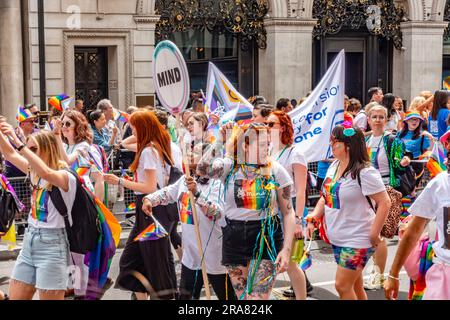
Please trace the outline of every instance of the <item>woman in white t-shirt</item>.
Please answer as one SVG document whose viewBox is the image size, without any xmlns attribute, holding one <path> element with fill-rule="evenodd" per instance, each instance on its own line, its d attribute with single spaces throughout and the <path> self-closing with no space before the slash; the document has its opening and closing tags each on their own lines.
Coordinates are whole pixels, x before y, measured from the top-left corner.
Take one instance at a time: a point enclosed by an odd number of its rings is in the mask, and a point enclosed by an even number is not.
<svg viewBox="0 0 450 320">
<path fill-rule="evenodd" d="M 207 275 L 216 295 L 219 300 L 237 300 L 230 280 L 227 276 L 225 267 L 221 264 L 222 232 L 219 223 L 223 212 L 220 197 L 220 193 L 223 188 L 221 181 L 198 176 L 196 172 L 197 163 L 208 145 L 199 143 L 194 148 L 190 155 L 189 167 L 193 176 L 189 177 L 183 176 L 176 182 L 145 197 L 143 208 L 144 212 L 151 213 L 152 207 L 177 202 L 181 218 L 183 251 L 181 262 L 182 266 L 180 282 L 180 300 L 199 300 L 203 282 L 201 271 L 201 263 L 204 258 Z M 196 231 L 194 226 L 193 213 L 188 191 L 192 192 L 196 200 L 197 217 L 202 245 L 202 254 L 199 254 Z"/>
<path fill-rule="evenodd" d="M 153 219 L 142 211 L 142 202 L 145 195 L 155 192 L 159 188 L 167 187 L 173 164 L 172 155 L 170 145 L 170 137 L 161 125 L 154 113 L 148 110 L 139 110 L 132 114 L 129 121 L 134 136 L 137 142 L 136 156 L 134 161 L 130 166 L 130 171 L 134 173 L 134 181 L 129 181 L 111 174 L 104 174 L 105 182 L 115 185 L 121 185 L 136 192 L 136 222 L 130 234 L 120 261 L 120 273 L 117 281 L 119 286 L 124 289 L 135 292 L 138 299 L 143 300 L 147 299 L 147 291 L 138 280 L 128 273 L 132 271 L 138 271 L 148 280 L 160 299 L 173 299 L 177 288 L 174 262 L 168 237 L 150 241 L 133 241 L 138 235 L 153 223 Z M 158 218 L 169 234 L 173 225 L 169 226 Z"/>
<path fill-rule="evenodd" d="M 447 159 L 448 172 L 443 172 L 430 181 L 426 187 L 411 206 L 408 211 L 413 216 L 412 220 L 408 223 L 406 230 L 401 240 L 385 285 L 385 295 L 387 299 L 397 299 L 399 288 L 399 273 L 401 268 L 422 234 L 427 224 L 431 220 L 436 219 L 438 234 L 438 240 L 432 245 L 434 251 L 433 264 L 428 270 L 426 274 L 426 288 L 422 300 L 450 300 L 450 192 L 450 130 L 442 136 L 441 140 L 448 152 Z"/>
<path fill-rule="evenodd" d="M 28 220 L 28 227 L 24 236 L 23 245 L 14 267 L 11 278 L 9 292 L 11 300 L 31 300 L 38 289 L 40 300 L 63 300 L 69 276 L 68 270 L 69 246 L 63 217 L 56 209 L 50 197 L 51 188 L 59 188 L 63 199 L 68 210 L 70 220 L 76 189 L 76 178 L 63 169 L 67 166 L 63 159 L 62 151 L 58 146 L 57 139 L 53 133 L 48 131 L 42 131 L 34 134 L 28 138 L 25 146 L 17 137 L 12 127 L 3 121 L 0 125 L 2 133 L 0 133 L 0 152 L 12 163 L 23 172 L 30 172 L 33 189 L 31 201 L 32 205 Z M 15 150 L 7 140 L 6 136 L 10 136 L 16 148 Z"/>
<path fill-rule="evenodd" d="M 400 177 L 405 172 L 405 168 L 410 164 L 410 158 L 405 155 L 405 144 L 394 134 L 387 132 L 386 126 L 388 115 L 388 110 L 384 107 L 380 105 L 376 105 L 368 112 L 368 121 L 372 131 L 366 138 L 367 151 L 373 167 L 379 171 L 384 184 L 389 186 L 395 189 L 400 187 Z M 364 283 L 366 289 L 381 289 L 384 281 L 384 272 L 388 254 L 386 240 L 383 240 L 378 247 L 373 257 L 374 261 L 374 267 L 369 277 Z M 397 211 L 401 212 L 401 201 L 391 204 L 397 207 Z"/>
<path fill-rule="evenodd" d="M 296 216 L 295 219 L 295 239 L 303 238 L 302 223 L 306 197 L 307 165 L 306 159 L 299 146 L 293 145 L 294 139 L 294 132 L 291 118 L 285 113 L 281 111 L 275 111 L 267 118 L 267 123 L 271 130 L 272 135 L 271 139 L 273 150 L 273 159 L 282 165 L 288 172 L 294 184 L 291 190 L 291 196 L 293 203 Z M 297 300 L 306 300 L 306 281 L 304 272 L 299 268 L 297 263 L 291 260 L 287 271 Z"/>
<path fill-rule="evenodd" d="M 292 181 L 286 170 L 277 161 L 270 161 L 269 152 L 269 140 L 268 126 L 258 123 L 235 128 L 236 134 L 229 139 L 226 144 L 226 156 L 222 159 L 221 147 L 223 142 L 217 142 L 205 155 L 201 160 L 197 168 L 197 172 L 202 175 L 220 179 L 224 184 L 224 212 L 226 225 L 222 229 L 223 236 L 222 247 L 222 263 L 227 269 L 237 296 L 241 299 L 268 299 L 278 272 L 284 272 L 289 264 L 295 224 L 291 198 L 291 191 Z M 221 129 L 221 139 L 225 141 L 225 127 L 231 133 L 232 123 Z M 278 209 L 283 214 L 284 240 L 278 215 Z"/>
<path fill-rule="evenodd" d="M 335 286 L 341 299 L 352 300 L 366 300 L 367 296 L 364 290 L 362 272 L 368 260 L 377 246 L 380 242 L 380 233 L 390 206 L 390 200 L 378 171 L 371 167 L 365 145 L 363 132 L 358 128 L 346 128 L 338 126 L 333 129 L 330 142 L 334 156 L 337 160 L 329 167 L 322 189 L 322 195 L 313 212 L 307 216 L 308 226 L 308 235 L 311 236 L 314 230 L 314 222 L 318 221 L 323 215 L 328 238 L 333 247 L 334 256 L 337 263 L 336 282 Z M 368 202 L 375 200 L 376 214 Z"/>
</svg>

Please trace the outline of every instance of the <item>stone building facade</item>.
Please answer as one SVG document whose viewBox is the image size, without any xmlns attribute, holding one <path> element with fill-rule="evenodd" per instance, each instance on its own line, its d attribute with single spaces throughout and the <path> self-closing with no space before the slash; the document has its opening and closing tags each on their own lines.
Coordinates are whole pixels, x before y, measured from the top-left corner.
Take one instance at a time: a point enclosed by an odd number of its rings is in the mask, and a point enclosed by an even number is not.
<svg viewBox="0 0 450 320">
<path fill-rule="evenodd" d="M 444 45 L 443 36 L 448 23 L 444 19 L 446 0 L 395 0 L 395 4 L 401 6 L 406 12 L 400 24 L 402 43 L 399 48 L 394 48 L 390 42 L 378 42 L 378 37 L 367 34 L 359 36 L 360 30 L 325 35 L 319 40 L 313 37 L 314 28 L 320 22 L 314 16 L 319 0 L 267 0 L 268 10 L 264 17 L 265 46 L 252 46 L 253 50 L 248 53 L 242 52 L 240 45 L 226 37 L 210 41 L 224 44 L 221 53 L 212 49 L 212 55 L 235 75 L 235 82 L 246 95 L 260 93 L 273 102 L 279 97 L 299 98 L 308 93 L 323 73 L 334 52 L 342 48 L 348 49 L 350 65 L 360 58 L 362 68 L 355 64 L 354 74 L 360 72 L 362 81 L 360 98 L 364 100 L 364 92 L 368 87 L 379 84 L 385 86 L 385 91 L 391 91 L 409 101 L 421 90 L 435 90 L 442 87 L 443 55 L 450 52 Z M 155 33 L 160 18 L 157 0 L 44 0 L 45 68 L 45 98 L 64 92 L 91 101 L 106 97 L 110 98 L 115 106 L 124 109 L 130 105 L 139 105 L 153 103 L 155 93 L 152 76 L 152 55 L 156 40 Z M 40 69 L 43 65 L 39 51 L 38 20 L 38 0 L 1 0 L 0 5 L 0 113 L 13 120 L 17 105 L 34 102 L 39 105 L 41 88 Z M 200 59 L 190 62 L 189 68 L 199 77 L 207 78 L 201 61 L 209 56 L 198 52 L 204 50 L 197 39 L 197 44 L 193 44 Z M 386 59 L 373 60 L 383 51 Z M 336 0 L 331 3 L 346 2 L 346 0 Z M 190 43 L 187 50 L 192 50 Z"/>
</svg>

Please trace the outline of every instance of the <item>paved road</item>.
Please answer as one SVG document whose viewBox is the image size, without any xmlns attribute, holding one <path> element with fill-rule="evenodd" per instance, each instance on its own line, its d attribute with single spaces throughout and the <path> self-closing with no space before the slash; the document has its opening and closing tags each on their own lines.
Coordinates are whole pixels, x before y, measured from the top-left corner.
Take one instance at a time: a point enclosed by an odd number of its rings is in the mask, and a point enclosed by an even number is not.
<svg viewBox="0 0 450 320">
<path fill-rule="evenodd" d="M 333 257 L 331 249 L 320 242 L 314 242 L 311 252 L 313 260 L 312 266 L 307 272 L 308 277 L 313 285 L 314 289 L 312 296 L 307 299 L 313 300 L 335 300 L 339 298 L 334 287 L 334 278 L 336 270 L 336 264 Z M 9 278 L 14 264 L 14 260 L 8 260 L 6 261 L 0 261 L 0 290 L 7 291 Z M 272 299 L 285 299 L 280 293 L 289 286 L 289 279 L 286 273 L 278 275 L 273 292 Z M 104 300 L 126 300 L 130 299 L 130 293 L 112 288 L 105 293 Z M 401 300 L 406 300 L 409 287 L 409 279 L 404 272 L 401 275 L 401 284 L 399 298 Z M 119 249 L 112 262 L 110 274 L 111 278 L 115 279 L 118 274 L 118 264 L 120 256 L 123 250 Z M 388 268 L 391 264 L 397 247 L 397 241 L 390 241 L 388 244 Z M 384 292 L 381 290 L 367 291 L 369 299 L 374 300 L 384 300 Z M 178 278 L 181 270 L 178 260 L 176 267 Z M 372 262 L 370 263 L 364 272 L 367 274 Z"/>
</svg>

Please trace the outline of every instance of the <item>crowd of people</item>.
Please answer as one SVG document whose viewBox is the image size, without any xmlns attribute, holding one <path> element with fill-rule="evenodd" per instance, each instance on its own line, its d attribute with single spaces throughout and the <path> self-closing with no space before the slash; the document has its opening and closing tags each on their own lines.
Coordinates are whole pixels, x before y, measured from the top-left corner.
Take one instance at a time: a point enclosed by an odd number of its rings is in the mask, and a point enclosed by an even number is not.
<svg viewBox="0 0 450 320">
<path fill-rule="evenodd" d="M 435 224 L 438 232 L 429 236 L 433 252 L 432 265 L 426 272 L 426 289 L 422 299 L 450 299 L 450 239 L 448 233 L 450 194 L 450 177 L 447 171 L 439 174 L 418 191 L 425 170 L 423 156 L 437 144 L 450 153 L 450 95 L 447 91 L 421 92 L 406 109 L 401 98 L 372 87 L 368 93 L 370 102 L 363 108 L 359 99 L 344 97 L 344 122 L 333 129 L 330 140 L 333 156 L 318 163 L 317 179 L 311 179 L 306 156 L 300 145 L 294 145 L 294 129 L 289 113 L 306 99 L 279 99 L 274 106 L 261 96 L 248 98 L 253 107 L 253 118 L 244 124 L 224 123 L 216 130 L 219 118 L 205 111 L 201 96 L 194 96 L 190 107 L 183 112 L 178 120 L 164 110 L 152 107 L 128 107 L 126 121 L 118 122 L 112 102 L 106 99 L 99 101 L 95 109 L 86 111 L 81 100 L 60 114 L 53 113 L 46 128 L 38 127 L 39 111 L 35 104 L 22 108 L 17 127 L 0 118 L 0 152 L 4 159 L 4 176 L 8 178 L 28 176 L 30 185 L 30 209 L 22 248 L 12 272 L 8 296 L 10 300 L 32 299 L 37 290 L 41 299 L 64 299 L 71 288 L 78 299 L 83 299 L 87 285 L 86 275 L 81 271 L 81 285 L 70 288 L 68 270 L 71 264 L 83 269 L 83 255 L 71 252 L 65 229 L 65 222 L 55 205 L 51 189 L 58 188 L 69 213 L 75 200 L 76 180 L 66 169 L 74 164 L 89 163 L 91 168 L 82 172 L 84 185 L 100 200 L 104 201 L 105 185 L 118 185 L 136 194 L 134 223 L 120 260 L 116 287 L 131 292 L 132 299 L 199 299 L 204 280 L 201 270 L 204 265 L 209 283 L 220 300 L 269 300 L 277 275 L 286 271 L 293 287 L 284 294 L 303 301 L 312 289 L 304 270 L 292 258 L 293 243 L 298 239 L 319 237 L 331 245 L 337 266 L 335 286 L 340 298 L 367 300 L 365 289 L 385 289 L 387 299 L 397 299 L 400 270 L 420 242 L 428 224 Z M 393 264 L 387 267 L 387 239 L 400 233 L 402 237 Z M 135 241 L 153 224 L 162 227 L 167 236 L 145 241 Z M 109 173 L 108 157 L 119 150 L 119 166 L 129 170 L 129 175 Z M 320 190 L 322 194 L 312 210 L 306 209 L 309 188 Z M 367 281 L 363 281 L 363 271 L 371 257 L 375 264 Z M 181 278 L 177 279 L 172 246 L 181 262 Z M 406 198 L 412 204 L 406 213 L 404 204 Z M 415 289 L 420 280 L 412 279 L 411 287 Z M 6 296 L 0 292 L 0 300 Z"/>
</svg>

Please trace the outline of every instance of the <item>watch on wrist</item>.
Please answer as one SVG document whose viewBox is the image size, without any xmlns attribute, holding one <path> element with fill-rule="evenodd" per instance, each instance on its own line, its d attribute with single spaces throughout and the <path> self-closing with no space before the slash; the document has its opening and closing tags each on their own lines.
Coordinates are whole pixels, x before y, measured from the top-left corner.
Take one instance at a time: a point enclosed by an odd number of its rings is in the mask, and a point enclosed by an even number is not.
<svg viewBox="0 0 450 320">
<path fill-rule="evenodd" d="M 18 147 L 17 148 L 18 153 L 19 152 L 27 145 L 23 144 L 21 145 Z"/>
<path fill-rule="evenodd" d="M 198 199 L 200 197 L 201 193 L 201 192 L 197 190 L 197 192 L 193 194 L 196 199 Z"/>
</svg>

